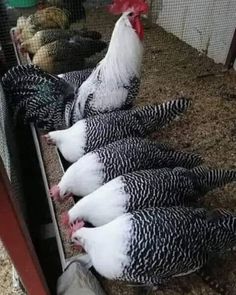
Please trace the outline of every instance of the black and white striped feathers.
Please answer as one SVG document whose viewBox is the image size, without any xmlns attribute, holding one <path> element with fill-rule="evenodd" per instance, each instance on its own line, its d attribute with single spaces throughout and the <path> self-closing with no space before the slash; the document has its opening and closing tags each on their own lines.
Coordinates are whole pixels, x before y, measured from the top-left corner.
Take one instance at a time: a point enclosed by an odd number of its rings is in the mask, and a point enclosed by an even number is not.
<svg viewBox="0 0 236 295">
<path fill-rule="evenodd" d="M 72 241 L 77 245 L 82 246 L 89 255 L 94 267 L 100 274 L 109 279 L 119 279 L 125 281 L 155 286 L 160 284 L 173 277 L 186 275 L 199 269 L 207 262 L 208 256 L 216 252 L 228 249 L 236 244 L 236 216 L 222 210 L 217 210 L 209 212 L 204 209 L 196 209 L 181 207 L 166 208 L 146 209 L 125 214 L 119 217 L 107 224 L 96 228 L 80 228 L 80 224 L 74 226 L 72 237 Z"/>
<path fill-rule="evenodd" d="M 18 118 L 22 119 L 24 123 L 35 122 L 39 128 L 56 129 L 66 128 L 67 126 L 65 118 L 70 116 L 70 112 L 73 104 L 74 94 L 74 89 L 62 79 L 44 72 L 34 65 L 27 65 L 23 66 L 17 66 L 8 71 L 2 79 L 3 87 L 8 99 L 9 104 L 13 111 L 15 119 Z"/>
<path fill-rule="evenodd" d="M 185 98 L 180 98 L 180 99 L 169 101 L 159 105 L 147 106 L 125 111 L 119 111 L 100 115 L 81 120 L 68 129 L 55 131 L 50 132 L 45 136 L 48 142 L 56 145 L 66 160 L 70 162 L 75 162 L 85 154 L 96 149 L 123 138 L 132 137 L 144 137 L 154 131 L 156 131 L 168 123 L 176 118 L 185 111 L 190 106 L 190 101 Z"/>
<path fill-rule="evenodd" d="M 2 81 L 8 99 L 16 115 L 19 113 L 21 118 L 26 122 L 34 122 L 40 127 L 50 131 L 50 130 L 67 128 L 80 119 L 90 116 L 122 109 L 127 109 L 131 107 L 135 98 L 138 94 L 140 82 L 141 67 L 143 52 L 142 42 L 133 28 L 129 20 L 128 12 L 123 14 L 117 22 L 114 29 L 106 56 L 96 67 L 83 83 L 78 83 L 76 89 L 67 85 L 63 80 L 43 72 L 38 68 L 31 65 L 21 66 L 15 67 L 5 74 Z M 122 50 L 119 49 L 122 43 Z"/>
<path fill-rule="evenodd" d="M 86 154 L 76 162 L 70 166 L 63 176 L 58 185 L 52 188 L 51 193 L 53 198 L 62 198 L 69 193 L 80 196 L 84 196 L 92 192 L 105 183 L 118 176 L 127 173 L 139 170 L 145 169 L 169 167 L 172 168 L 179 166 L 187 168 L 191 168 L 200 165 L 202 162 L 201 156 L 195 154 L 175 150 L 162 144 L 147 140 L 138 138 L 128 138 L 115 142 Z"/>
<path fill-rule="evenodd" d="M 63 79 L 66 82 L 74 89 L 76 89 L 81 86 L 81 85 L 89 76 L 92 73 L 93 69 L 91 68 L 89 69 L 85 69 L 82 71 L 72 71 L 67 73 L 59 74 L 58 77 Z"/>
<path fill-rule="evenodd" d="M 172 169 L 168 168 L 137 171 L 119 176 L 105 184 L 76 203 L 63 217 L 63 222 L 68 225 L 78 220 L 87 221 L 95 226 L 99 226 L 107 223 L 119 216 L 125 213 L 147 208 L 181 206 L 188 205 L 201 197 L 210 190 L 236 180 L 236 170 L 229 170 L 217 169 L 211 170 L 207 168 L 199 166 L 190 170 L 180 167 Z"/>
</svg>

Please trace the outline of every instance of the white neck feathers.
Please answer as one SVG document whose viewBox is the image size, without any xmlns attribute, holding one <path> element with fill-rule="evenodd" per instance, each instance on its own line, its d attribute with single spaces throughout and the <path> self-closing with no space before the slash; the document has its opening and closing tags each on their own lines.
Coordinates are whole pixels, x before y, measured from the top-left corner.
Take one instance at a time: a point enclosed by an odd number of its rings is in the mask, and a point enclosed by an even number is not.
<svg viewBox="0 0 236 295">
<path fill-rule="evenodd" d="M 108 51 L 105 57 L 101 62 L 97 69 L 102 78 L 108 81 L 116 81 L 117 84 L 126 85 L 130 77 L 140 77 L 141 63 L 142 62 L 143 48 L 142 43 L 130 23 L 126 16 L 122 16 L 117 22 L 114 28 L 110 44 Z"/>
<path fill-rule="evenodd" d="M 80 104 L 78 108 L 80 113 L 77 119 L 82 119 L 83 115 L 85 103 L 89 95 L 93 94 L 95 108 L 97 108 L 101 110 L 111 106 L 119 108 L 127 97 L 127 91 L 123 86 L 129 86 L 130 80 L 135 77 L 139 78 L 140 76 L 143 52 L 143 46 L 141 41 L 129 21 L 127 15 L 122 15 L 115 25 L 107 54 L 101 62 L 97 66 L 85 82 L 81 85 L 77 99 Z"/>
<path fill-rule="evenodd" d="M 122 274 L 124 267 L 129 264 L 129 256 L 126 254 L 129 248 L 131 228 L 131 214 L 126 214 L 122 216 L 103 226 L 95 228 L 83 228 L 76 232 L 76 236 L 79 240 L 81 244 L 89 255 L 96 270 L 102 275 L 110 279 L 114 279 L 120 277 Z"/>
<path fill-rule="evenodd" d="M 97 79 L 98 75 L 100 80 L 107 84 L 114 83 L 113 87 L 117 87 L 117 85 L 126 85 L 130 78 L 134 76 L 139 77 L 140 75 L 143 51 L 143 46 L 138 36 L 132 27 L 127 17 L 123 14 L 117 22 L 113 31 L 109 47 L 106 55 L 93 72 L 86 82 L 89 80 Z"/>
</svg>

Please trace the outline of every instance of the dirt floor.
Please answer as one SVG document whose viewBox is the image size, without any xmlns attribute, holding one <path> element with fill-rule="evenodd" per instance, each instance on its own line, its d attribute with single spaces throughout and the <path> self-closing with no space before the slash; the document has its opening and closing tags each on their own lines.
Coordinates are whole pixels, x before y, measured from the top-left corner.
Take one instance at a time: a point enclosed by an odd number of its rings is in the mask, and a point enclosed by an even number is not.
<svg viewBox="0 0 236 295">
<path fill-rule="evenodd" d="M 12 293 L 12 278 L 11 271 L 12 269 L 10 260 L 0 240 L 0 294 L 3 295 L 11 295 Z"/>
<path fill-rule="evenodd" d="M 163 29 L 155 25 L 151 26 L 146 22 L 145 29 L 145 50 L 143 63 L 142 82 L 140 93 L 137 99 L 137 105 L 157 103 L 183 95 L 192 98 L 192 107 L 180 120 L 175 122 L 153 135 L 154 139 L 169 143 L 177 148 L 200 153 L 205 158 L 205 164 L 211 167 L 236 168 L 236 72 L 232 71 L 225 71 L 222 65 L 217 65 L 211 60 L 170 34 L 166 33 Z M 211 275 L 220 286 L 226 290 L 221 294 L 236 294 L 236 253 L 228 253 L 221 257 L 217 257 L 210 263 L 207 273 Z M 184 278 L 176 279 L 170 282 L 160 290 L 153 291 L 152 295 L 211 295 L 220 293 L 212 290 L 198 275 L 191 275 Z M 234 183 L 210 193 L 204 198 L 199 206 L 205 206 L 209 208 L 221 207 L 236 210 L 236 184 Z M 99 30 L 106 36 L 110 34 L 110 24 L 114 24 L 114 18 L 109 17 L 101 11 L 96 10 L 96 23 L 94 19 L 94 11 L 88 19 L 89 28 Z M 111 282 L 103 284 L 109 295 L 128 294 L 134 294 L 137 288 L 124 288 L 123 284 Z"/>
<path fill-rule="evenodd" d="M 199 152 L 204 158 L 206 165 L 211 167 L 236 168 L 236 73 L 232 71 L 225 71 L 221 65 L 217 65 L 213 62 L 159 27 L 146 24 L 145 35 L 145 51 L 143 63 L 142 83 L 140 93 L 137 99 L 137 105 L 157 103 L 182 95 L 190 97 L 192 101 L 192 107 L 180 120 L 173 123 L 153 136 L 156 140 L 165 141 L 180 149 Z M 236 253 L 228 253 L 214 259 L 209 265 L 209 272 L 220 286 L 226 287 L 227 291 L 221 294 L 236 294 Z M 196 275 L 176 279 L 170 282 L 160 290 L 152 291 L 152 295 L 214 295 L 219 293 L 214 291 Z M 209 208 L 220 207 L 236 210 L 236 184 L 234 183 L 208 194 L 200 204 Z M 108 39 L 112 31 L 115 18 L 111 17 L 101 9 L 89 12 L 88 19 L 88 28 L 100 31 Z M 102 281 L 108 295 L 133 295 L 138 288 L 128 287 L 121 283 Z M 2 278 L 2 272 L 8 263 L 7 259 L 3 260 L 0 255 L 1 263 L 1 274 L 0 294 L 7 295 L 4 281 L 11 276 L 5 271 Z"/>
</svg>

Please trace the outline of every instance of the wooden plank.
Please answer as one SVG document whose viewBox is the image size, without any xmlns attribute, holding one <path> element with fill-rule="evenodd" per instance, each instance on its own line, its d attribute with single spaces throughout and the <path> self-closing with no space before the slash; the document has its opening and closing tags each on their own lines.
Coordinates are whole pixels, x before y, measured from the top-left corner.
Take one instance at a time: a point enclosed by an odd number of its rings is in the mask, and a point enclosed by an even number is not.
<svg viewBox="0 0 236 295">
<path fill-rule="evenodd" d="M 40 168 L 43 180 L 50 211 L 54 228 L 62 269 L 65 269 L 70 260 L 74 257 L 80 255 L 85 255 L 79 253 L 76 249 L 71 247 L 70 243 L 69 238 L 65 229 L 60 221 L 60 216 L 63 212 L 68 210 L 74 205 L 74 201 L 72 198 L 62 203 L 53 203 L 51 198 L 49 194 L 49 190 L 52 185 L 57 184 L 60 180 L 64 173 L 64 170 L 57 148 L 52 146 L 48 146 L 45 140 L 42 140 L 41 134 L 44 134 L 36 130 L 34 124 L 30 125 L 35 146 Z M 15 52 L 17 58 L 18 64 L 27 64 L 31 63 L 30 59 L 28 54 L 21 55 L 19 44 L 14 41 L 16 41 L 15 34 L 15 28 L 12 28 L 10 32 Z"/>
<path fill-rule="evenodd" d="M 0 214 L 1 218 L 0 227 L 0 233 L 1 239 L 17 271 L 28 294 L 41 295 L 49 295 L 50 293 L 48 288 L 40 266 L 27 228 L 22 215 L 20 212 L 19 207 L 10 187 L 10 183 L 8 178 L 1 157 L 0 160 Z"/>
<path fill-rule="evenodd" d="M 200 51 L 204 53 L 211 58 L 217 63 L 227 63 L 230 58 L 226 61 L 228 53 L 231 55 L 231 51 L 230 46 L 234 32 L 236 23 L 236 0 L 187 0 L 183 1 L 165 0 L 154 0 L 153 9 L 158 11 L 152 13 L 155 22 L 155 15 L 157 18 L 156 23 L 163 27 L 168 32 L 172 33 L 185 42 Z M 232 64 L 233 61 L 229 62 Z"/>
<path fill-rule="evenodd" d="M 164 0 L 157 6 L 158 11 L 158 15 L 157 24 L 158 24 L 164 28 L 167 32 L 170 32 L 177 36 L 178 38 L 182 39 L 187 15 L 189 14 L 189 5 L 191 4 L 191 0 L 182 1 Z M 155 0 L 155 2 L 157 1 L 159 0 Z"/>
<path fill-rule="evenodd" d="M 207 50 L 207 55 L 211 58 L 215 60 L 215 62 L 225 64 L 230 47 L 234 33 L 236 24 L 236 0 L 229 0 L 225 1 L 219 0 L 214 1 L 214 9 L 212 23 L 212 32 L 209 36 L 209 40 Z"/>
<path fill-rule="evenodd" d="M 192 1 L 189 6 L 189 9 L 186 16 L 186 20 L 182 40 L 201 51 L 207 53 L 208 44 L 211 36 L 212 26 L 212 22 L 214 10 L 214 0 L 209 0 L 207 1 L 201 0 L 199 1 Z"/>
<path fill-rule="evenodd" d="M 45 170 L 44 165 L 43 159 L 41 153 L 40 145 L 38 141 L 37 133 L 33 124 L 31 124 L 31 129 L 35 146 L 38 159 L 41 172 L 47 197 L 48 202 L 51 216 L 54 226 L 54 228 L 56 236 L 57 244 L 61 262 L 62 268 L 64 269 L 66 265 L 65 260 L 65 258 L 64 249 L 61 241 L 59 228 L 58 228 L 56 216 L 54 211 L 54 207 L 51 199 L 49 193 L 49 189 L 48 182 Z M 62 172 L 63 174 L 63 169 Z"/>
<path fill-rule="evenodd" d="M 234 67 L 236 71 L 236 29 L 235 29 L 231 44 L 227 57 L 225 64 L 225 65 L 228 69 L 232 67 Z"/>
<path fill-rule="evenodd" d="M 51 198 L 49 192 L 49 188 L 55 184 L 59 182 L 64 173 L 64 169 L 63 167 L 56 147 L 47 145 L 46 141 L 41 138 L 42 133 L 38 134 L 33 124 L 31 124 L 31 128 L 41 171 L 51 215 L 55 230 L 56 237 L 62 268 L 64 269 L 68 263 L 68 259 L 78 255 L 80 253 L 76 249 L 71 247 L 67 232 L 61 223 L 60 218 L 61 214 L 66 211 L 70 209 L 74 204 L 74 200 L 71 198 L 61 203 L 54 203 Z"/>
</svg>

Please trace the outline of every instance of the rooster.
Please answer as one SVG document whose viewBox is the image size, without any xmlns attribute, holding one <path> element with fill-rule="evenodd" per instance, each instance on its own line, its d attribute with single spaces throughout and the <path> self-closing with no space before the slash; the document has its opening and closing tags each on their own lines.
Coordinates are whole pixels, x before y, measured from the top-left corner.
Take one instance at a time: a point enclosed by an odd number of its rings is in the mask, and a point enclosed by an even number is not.
<svg viewBox="0 0 236 295">
<path fill-rule="evenodd" d="M 83 118 L 120 109 L 127 109 L 131 107 L 134 99 L 138 93 L 140 82 L 140 77 L 143 49 L 142 41 L 144 36 L 144 32 L 140 16 L 148 11 L 148 4 L 142 0 L 115 0 L 109 7 L 109 11 L 114 14 L 122 14 L 115 25 L 106 56 L 92 71 L 86 70 L 86 75 L 78 71 L 76 87 L 74 82 L 75 76 L 73 72 L 73 84 L 68 82 L 68 74 L 66 82 L 62 77 L 57 77 L 46 73 L 34 65 L 18 66 L 7 72 L 3 79 L 3 85 L 11 105 L 12 105 L 15 116 L 19 113 L 25 122 L 34 122 L 40 127 L 46 130 L 60 129 L 68 127 L 72 125 L 77 121 Z"/>
</svg>

